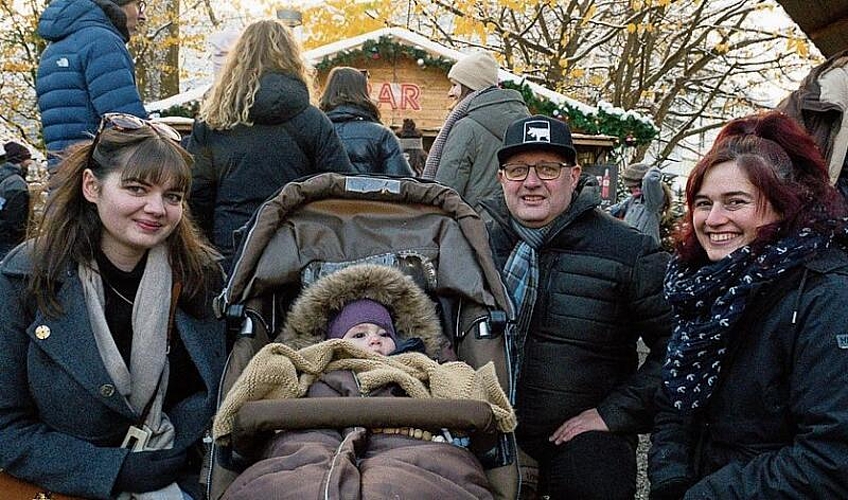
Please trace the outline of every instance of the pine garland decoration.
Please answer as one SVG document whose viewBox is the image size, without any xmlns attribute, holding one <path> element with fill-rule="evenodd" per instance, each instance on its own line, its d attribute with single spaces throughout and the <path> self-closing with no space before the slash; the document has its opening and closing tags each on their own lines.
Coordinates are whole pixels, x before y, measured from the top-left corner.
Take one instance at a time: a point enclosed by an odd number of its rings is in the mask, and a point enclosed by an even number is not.
<svg viewBox="0 0 848 500">
<path fill-rule="evenodd" d="M 641 145 L 648 144 L 658 136 L 658 129 L 647 119 L 633 112 L 627 112 L 604 102 L 600 102 L 597 109 L 597 113 L 586 113 L 565 103 L 558 105 L 545 97 L 536 95 L 525 82 L 517 83 L 509 81 L 505 81 L 500 84 L 504 88 L 513 89 L 521 93 L 531 113 L 546 115 L 565 120 L 574 131 L 592 135 L 602 134 L 617 137 L 621 143 L 629 145 Z"/>
<path fill-rule="evenodd" d="M 558 105 L 545 97 L 536 95 L 527 84 L 504 81 L 500 86 L 519 91 L 532 113 L 550 116 L 566 121 L 574 131 L 592 135 L 602 134 L 617 137 L 621 143 L 631 146 L 648 144 L 658 136 L 658 130 L 651 121 L 633 112 L 627 112 L 604 102 L 599 102 L 597 112 L 588 114 L 567 104 Z M 342 51 L 332 56 L 326 57 L 315 65 L 317 71 L 326 71 L 337 66 L 356 66 L 368 60 L 386 59 L 393 62 L 403 58 L 413 59 L 421 68 L 434 68 L 448 73 L 455 61 L 439 56 L 434 56 L 420 48 L 398 43 L 389 36 L 382 36 L 376 40 L 366 40 L 361 47 Z M 194 117 L 199 106 L 197 100 L 160 111 L 159 116 L 179 116 Z"/>
</svg>

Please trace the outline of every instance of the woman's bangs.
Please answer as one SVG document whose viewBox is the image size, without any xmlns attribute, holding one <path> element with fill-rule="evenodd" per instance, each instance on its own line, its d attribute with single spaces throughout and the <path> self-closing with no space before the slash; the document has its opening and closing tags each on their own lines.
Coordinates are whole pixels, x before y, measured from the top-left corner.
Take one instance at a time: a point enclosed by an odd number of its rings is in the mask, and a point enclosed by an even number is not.
<svg viewBox="0 0 848 500">
<path fill-rule="evenodd" d="M 191 173 L 190 167 L 191 157 L 163 139 L 159 138 L 153 140 L 146 140 L 140 143 L 134 151 L 127 156 L 125 166 L 122 171 L 122 179 L 138 179 L 153 184 L 163 185 L 170 184 L 171 189 L 187 193 L 190 185 Z"/>
</svg>

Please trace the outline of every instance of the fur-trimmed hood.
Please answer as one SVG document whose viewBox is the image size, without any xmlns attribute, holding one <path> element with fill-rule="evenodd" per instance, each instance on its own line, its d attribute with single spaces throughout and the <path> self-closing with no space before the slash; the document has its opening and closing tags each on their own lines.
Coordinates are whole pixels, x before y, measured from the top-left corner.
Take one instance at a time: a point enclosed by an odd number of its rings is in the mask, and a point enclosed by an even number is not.
<svg viewBox="0 0 848 500">
<path fill-rule="evenodd" d="M 423 341 L 428 355 L 436 357 L 445 341 L 434 303 L 412 279 L 396 268 L 372 264 L 358 264 L 338 271 L 320 279 L 304 290 L 292 306 L 283 329 L 276 340 L 296 349 L 302 348 L 325 340 L 328 321 L 348 303 L 356 299 L 367 298 L 384 304 L 391 313 L 398 339 L 419 338 Z"/>
</svg>

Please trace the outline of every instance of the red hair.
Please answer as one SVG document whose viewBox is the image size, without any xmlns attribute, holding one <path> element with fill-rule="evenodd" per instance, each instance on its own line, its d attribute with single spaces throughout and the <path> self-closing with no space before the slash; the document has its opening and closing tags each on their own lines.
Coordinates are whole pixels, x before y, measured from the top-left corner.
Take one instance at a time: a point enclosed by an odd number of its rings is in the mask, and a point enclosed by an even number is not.
<svg viewBox="0 0 848 500">
<path fill-rule="evenodd" d="M 707 172 L 715 165 L 734 160 L 762 195 L 758 201 L 762 210 L 768 201 L 782 219 L 776 224 L 763 227 L 755 243 L 763 244 L 782 236 L 795 233 L 803 227 L 823 229 L 827 222 L 846 216 L 844 200 L 830 183 L 825 161 L 814 141 L 796 122 L 781 112 L 771 111 L 732 120 L 722 129 L 709 152 L 699 161 L 689 175 L 686 189 L 687 211 L 684 224 L 676 236 L 678 253 L 683 261 L 691 263 L 706 260 L 705 252 L 697 240 L 692 222 L 694 197 L 700 190 Z"/>
</svg>

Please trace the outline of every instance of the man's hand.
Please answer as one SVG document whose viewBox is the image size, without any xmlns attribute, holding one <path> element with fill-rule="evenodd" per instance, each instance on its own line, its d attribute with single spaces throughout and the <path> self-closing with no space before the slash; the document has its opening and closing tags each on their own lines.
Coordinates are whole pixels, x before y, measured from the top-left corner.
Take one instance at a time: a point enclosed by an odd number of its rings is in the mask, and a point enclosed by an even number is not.
<svg viewBox="0 0 848 500">
<path fill-rule="evenodd" d="M 570 440 L 579 434 L 589 431 L 601 431 L 608 432 L 609 429 L 595 408 L 592 408 L 581 413 L 565 422 L 549 437 L 549 441 L 557 445 L 562 444 Z"/>
</svg>

